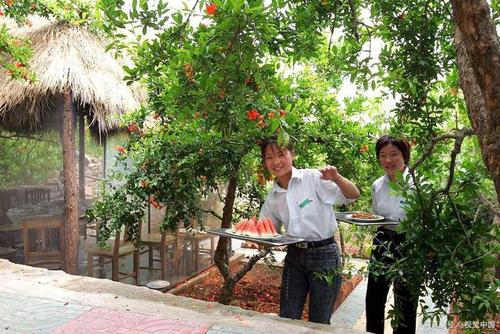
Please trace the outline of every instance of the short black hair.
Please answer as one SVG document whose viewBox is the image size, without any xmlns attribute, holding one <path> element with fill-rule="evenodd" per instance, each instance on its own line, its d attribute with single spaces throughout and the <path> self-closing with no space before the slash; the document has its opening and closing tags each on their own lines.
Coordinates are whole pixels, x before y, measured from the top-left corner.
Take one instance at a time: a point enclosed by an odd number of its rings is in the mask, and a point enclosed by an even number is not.
<svg viewBox="0 0 500 334">
<path fill-rule="evenodd" d="M 402 139 L 398 139 L 388 135 L 383 135 L 377 140 L 375 148 L 376 150 L 376 154 L 377 160 L 379 160 L 380 150 L 384 147 L 390 144 L 398 148 L 402 154 L 404 159 L 405 164 L 408 165 L 410 158 L 410 146 L 407 140 L 403 138 Z"/>
<path fill-rule="evenodd" d="M 278 143 L 278 139 L 277 135 L 273 135 L 273 136 L 265 138 L 259 140 L 259 144 L 261 149 L 261 155 L 262 161 L 265 161 L 265 150 L 268 145 L 276 145 L 279 147 L 290 150 L 293 154 L 294 150 L 294 146 L 291 138 L 288 142 L 284 147 L 279 144 Z"/>
</svg>

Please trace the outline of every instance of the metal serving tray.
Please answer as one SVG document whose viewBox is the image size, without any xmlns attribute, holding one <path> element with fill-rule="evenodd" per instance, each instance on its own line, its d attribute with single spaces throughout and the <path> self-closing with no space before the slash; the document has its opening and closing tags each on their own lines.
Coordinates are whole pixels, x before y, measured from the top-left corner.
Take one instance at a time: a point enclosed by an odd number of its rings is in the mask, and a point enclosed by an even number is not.
<svg viewBox="0 0 500 334">
<path fill-rule="evenodd" d="M 269 238 L 256 238 L 228 233 L 226 228 L 218 228 L 220 229 L 207 230 L 206 232 L 210 234 L 231 238 L 249 241 L 271 247 L 276 246 L 283 246 L 303 242 L 305 239 L 282 235 L 281 237 Z"/>
</svg>

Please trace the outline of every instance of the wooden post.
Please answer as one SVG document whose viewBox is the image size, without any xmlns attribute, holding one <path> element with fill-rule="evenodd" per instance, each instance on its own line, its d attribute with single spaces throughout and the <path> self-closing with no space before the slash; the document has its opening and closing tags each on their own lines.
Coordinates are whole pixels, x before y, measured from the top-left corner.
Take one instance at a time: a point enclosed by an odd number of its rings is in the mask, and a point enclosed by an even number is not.
<svg viewBox="0 0 500 334">
<path fill-rule="evenodd" d="M 82 108 L 76 108 L 79 112 L 79 169 L 78 167 L 79 175 L 79 198 L 80 202 L 84 201 L 86 196 L 85 191 L 85 116 Z"/>
<path fill-rule="evenodd" d="M 67 273 L 76 274 L 78 245 L 79 241 L 78 236 L 78 204 L 76 186 L 76 180 L 75 145 L 75 141 L 73 121 L 72 100 L 71 91 L 68 89 L 64 95 L 63 110 L 62 143 L 63 141 L 63 164 L 64 186 L 64 221 L 65 243 L 65 256 L 64 269 Z"/>
</svg>

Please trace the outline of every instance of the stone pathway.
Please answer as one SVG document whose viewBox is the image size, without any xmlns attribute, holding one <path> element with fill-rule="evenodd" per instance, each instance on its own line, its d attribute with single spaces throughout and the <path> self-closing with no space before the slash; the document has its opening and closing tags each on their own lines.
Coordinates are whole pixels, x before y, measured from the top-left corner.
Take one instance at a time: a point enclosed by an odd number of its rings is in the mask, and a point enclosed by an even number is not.
<svg viewBox="0 0 500 334">
<path fill-rule="evenodd" d="M 337 324 L 342 327 L 361 331 L 365 330 L 366 325 L 365 304 L 365 298 L 367 286 L 367 280 L 366 278 L 361 281 L 346 299 L 334 313 L 331 319 L 331 324 Z M 428 323 L 422 324 L 422 317 L 418 315 L 417 322 L 417 334 L 447 334 L 448 330 L 446 327 L 446 319 L 442 320 L 439 326 L 436 325 L 432 326 Z M 351 262 L 358 268 L 367 266 L 367 260 L 353 259 Z M 390 305 L 394 304 L 392 289 L 389 292 L 388 301 L 386 304 L 386 312 L 390 309 Z M 384 334 L 392 334 L 392 330 L 389 319 L 385 321 Z M 432 307 L 432 303 L 429 297 L 425 297 L 426 304 Z"/>
<path fill-rule="evenodd" d="M 25 334 L 38 333 L 130 333 L 134 334 L 149 333 L 266 334 L 285 334 L 320 333 L 355 334 L 363 332 L 342 327 L 337 324 L 331 326 L 281 318 L 271 314 L 264 314 L 230 306 L 196 300 L 162 293 L 142 287 L 115 282 L 109 280 L 70 275 L 61 272 L 19 265 L 0 259 L 0 333 L 21 333 Z"/>
</svg>

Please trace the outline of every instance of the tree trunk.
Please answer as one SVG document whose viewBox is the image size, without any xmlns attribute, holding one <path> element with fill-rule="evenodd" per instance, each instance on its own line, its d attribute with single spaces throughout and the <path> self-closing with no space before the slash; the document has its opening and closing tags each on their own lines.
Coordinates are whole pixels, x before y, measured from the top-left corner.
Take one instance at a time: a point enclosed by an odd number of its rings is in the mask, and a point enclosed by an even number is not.
<svg viewBox="0 0 500 334">
<path fill-rule="evenodd" d="M 235 281 L 234 280 L 229 269 L 229 261 L 231 249 L 231 238 L 220 237 L 219 240 L 214 257 L 214 261 L 219 271 L 224 279 L 224 285 L 222 289 L 221 294 L 219 297 L 219 303 L 228 304 L 232 298 Z M 225 200 L 221 225 L 222 228 L 228 228 L 231 226 L 231 222 L 236 194 L 237 186 L 237 177 L 235 176 L 230 178 Z"/>
<path fill-rule="evenodd" d="M 78 170 L 79 182 L 79 197 L 80 201 L 84 201 L 86 196 L 85 191 L 85 116 L 82 109 L 79 107 L 79 166 Z"/>
<path fill-rule="evenodd" d="M 451 0 L 453 14 L 457 27 L 455 38 L 455 43 L 457 51 L 457 60 L 460 73 L 460 85 L 463 91 L 473 129 L 478 138 L 483 160 L 493 179 L 497 195 L 497 203 L 500 199 L 500 70 L 500 45 L 495 26 L 491 18 L 489 4 L 484 0 Z"/>
<path fill-rule="evenodd" d="M 232 299 L 234 292 L 234 287 L 237 282 L 243 278 L 246 273 L 252 269 L 253 265 L 268 254 L 271 249 L 267 248 L 260 251 L 251 258 L 239 271 L 234 274 L 231 273 L 229 266 L 229 261 L 231 249 L 231 238 L 220 237 L 214 257 L 214 261 L 219 271 L 224 279 L 224 284 L 221 290 L 221 293 L 218 298 L 218 301 L 223 304 L 229 304 Z M 237 179 L 235 175 L 234 177 L 230 178 L 224 205 L 221 227 L 230 229 L 237 187 Z"/>
<path fill-rule="evenodd" d="M 73 122 L 72 101 L 71 91 L 69 91 L 64 94 L 62 141 L 63 147 L 63 164 L 64 186 L 64 227 L 65 235 L 65 272 L 75 275 L 76 271 L 78 244 L 78 205 L 76 187 L 76 172 L 75 153 L 75 142 Z"/>
</svg>

